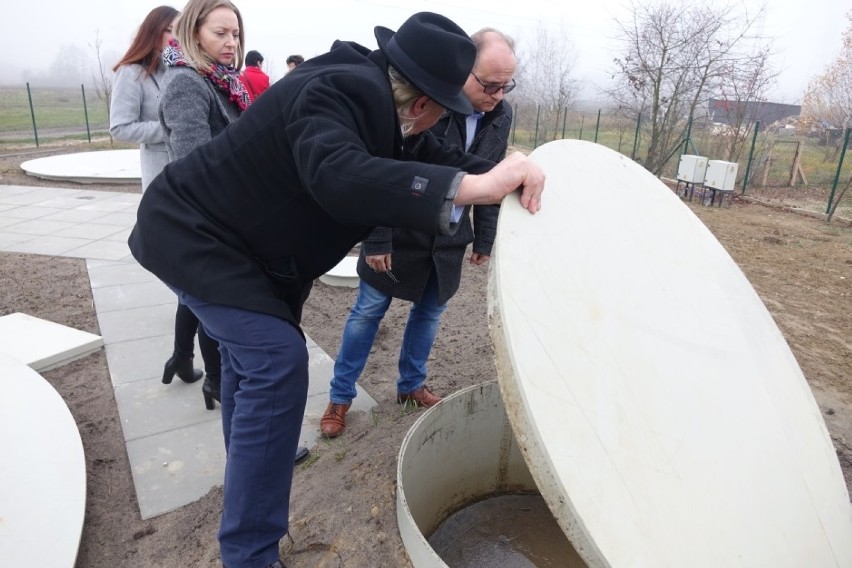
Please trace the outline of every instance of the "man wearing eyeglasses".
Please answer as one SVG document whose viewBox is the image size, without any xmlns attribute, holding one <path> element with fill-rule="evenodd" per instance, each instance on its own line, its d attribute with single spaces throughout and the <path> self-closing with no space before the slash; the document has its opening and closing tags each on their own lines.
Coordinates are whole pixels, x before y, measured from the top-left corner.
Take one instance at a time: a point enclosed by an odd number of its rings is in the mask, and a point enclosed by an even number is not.
<svg viewBox="0 0 852 568">
<path fill-rule="evenodd" d="M 320 423 L 322 433 L 329 438 L 339 436 L 345 430 L 345 416 L 356 393 L 355 385 L 366 363 L 380 323 L 393 297 L 413 302 L 401 345 L 397 383 L 397 402 L 430 407 L 441 400 L 426 384 L 426 362 L 437 334 L 441 316 L 449 300 L 458 290 L 466 247 L 474 243 L 469 262 L 481 266 L 489 259 L 496 234 L 499 205 L 473 205 L 473 225 L 470 219 L 471 205 L 460 209 L 459 230 L 453 235 L 435 235 L 404 229 L 376 228 L 362 244 L 357 269 L 360 279 L 358 296 L 345 326 L 330 388 L 330 401 Z M 512 117 L 511 107 L 502 100 L 515 86 L 514 76 L 516 65 L 513 39 L 492 28 L 485 28 L 470 36 L 477 48 L 476 62 L 463 90 L 476 112 L 470 115 L 453 112 L 441 119 L 431 130 L 434 135 L 473 154 L 495 162 L 502 160 L 506 153 Z"/>
</svg>

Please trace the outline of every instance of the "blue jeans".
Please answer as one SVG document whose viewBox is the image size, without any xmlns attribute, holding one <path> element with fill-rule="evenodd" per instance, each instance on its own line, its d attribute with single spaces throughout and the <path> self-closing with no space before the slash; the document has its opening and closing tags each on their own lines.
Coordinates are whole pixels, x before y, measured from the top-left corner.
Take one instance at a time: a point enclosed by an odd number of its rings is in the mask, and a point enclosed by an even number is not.
<svg viewBox="0 0 852 568">
<path fill-rule="evenodd" d="M 219 535 L 221 559 L 225 568 L 264 568 L 278 559 L 279 541 L 288 531 L 289 500 L 295 457 L 308 392 L 308 354 L 304 339 L 292 324 L 273 316 L 205 302 L 176 289 L 180 301 L 195 313 L 210 336 L 219 342 L 221 357 L 221 391 L 222 421 L 226 455 L 223 506 Z"/>
<path fill-rule="evenodd" d="M 345 325 L 338 355 L 334 367 L 334 375 L 331 381 L 330 402 L 338 404 L 348 404 L 356 395 L 355 385 L 365 366 L 381 321 L 393 299 L 362 281 L 359 286 L 358 296 Z M 407 394 L 419 388 L 426 380 L 426 363 L 439 328 L 441 316 L 447 304 L 437 304 L 438 288 L 434 270 L 429 277 L 421 301 L 412 305 L 407 322 L 399 355 L 397 389 L 399 393 Z"/>
</svg>

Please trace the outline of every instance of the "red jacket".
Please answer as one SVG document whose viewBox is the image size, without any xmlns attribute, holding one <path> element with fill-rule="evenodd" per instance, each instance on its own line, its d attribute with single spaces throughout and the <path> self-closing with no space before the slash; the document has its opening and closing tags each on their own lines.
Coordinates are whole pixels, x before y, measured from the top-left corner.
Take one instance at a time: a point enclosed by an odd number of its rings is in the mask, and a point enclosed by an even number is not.
<svg viewBox="0 0 852 568">
<path fill-rule="evenodd" d="M 240 76 L 241 82 L 245 85 L 252 103 L 256 100 L 258 96 L 268 89 L 270 84 L 269 77 L 264 73 L 260 67 L 247 66 Z"/>
</svg>

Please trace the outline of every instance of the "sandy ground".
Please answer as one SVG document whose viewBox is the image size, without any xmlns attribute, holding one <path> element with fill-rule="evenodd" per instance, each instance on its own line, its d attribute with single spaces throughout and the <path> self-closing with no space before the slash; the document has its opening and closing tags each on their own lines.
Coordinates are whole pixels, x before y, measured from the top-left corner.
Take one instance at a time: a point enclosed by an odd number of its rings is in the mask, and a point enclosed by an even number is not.
<svg viewBox="0 0 852 568">
<path fill-rule="evenodd" d="M 690 205 L 739 264 L 774 317 L 807 377 L 836 447 L 847 482 L 852 487 L 852 361 L 850 339 L 852 264 L 852 229 L 738 200 L 730 209 L 710 209 L 694 203 Z M 282 554 L 289 568 L 324 567 L 410 566 L 397 529 L 395 506 L 395 468 L 400 441 L 420 412 L 406 413 L 394 402 L 396 357 L 408 308 L 404 303 L 394 302 L 382 326 L 361 385 L 380 403 L 373 413 L 350 413 L 346 434 L 337 440 L 322 442 L 312 449 L 312 457 L 296 469 L 291 511 L 291 539 L 282 540 Z M 219 567 L 216 533 L 221 507 L 221 488 L 178 510 L 144 522 L 140 518 L 105 357 L 103 351 L 45 374 L 66 401 L 79 426 L 87 461 L 88 495 L 85 524 L 77 568 L 124 566 L 173 568 L 178 566 Z M 19 311 L 91 332 L 99 333 L 84 261 L 0 252 L 0 315 Z M 486 319 L 487 268 L 466 266 L 462 286 L 445 314 L 430 365 L 430 386 L 444 396 L 461 388 L 496 378 Z M 342 327 L 356 291 L 317 283 L 305 309 L 304 328 L 332 357 L 336 356 Z M 34 156 L 0 157 L 0 185 L 51 184 L 21 175 L 17 164 Z M 90 189 L 139 191 L 132 186 L 85 186 Z M 167 353 L 152 353 L 150 357 L 165 360 Z"/>
</svg>

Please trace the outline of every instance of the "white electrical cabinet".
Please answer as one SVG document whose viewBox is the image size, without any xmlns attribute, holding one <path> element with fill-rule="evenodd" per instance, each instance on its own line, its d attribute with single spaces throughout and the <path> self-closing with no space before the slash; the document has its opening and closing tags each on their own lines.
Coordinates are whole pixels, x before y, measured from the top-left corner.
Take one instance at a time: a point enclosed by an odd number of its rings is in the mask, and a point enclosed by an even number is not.
<svg viewBox="0 0 852 568">
<path fill-rule="evenodd" d="M 694 184 L 699 184 L 704 182 L 707 165 L 707 158 L 695 155 L 681 155 L 676 180 Z"/>
<path fill-rule="evenodd" d="M 734 186 L 738 170 L 738 163 L 729 162 L 718 160 L 708 160 L 704 183 L 705 187 L 722 191 L 733 192 Z"/>
</svg>

